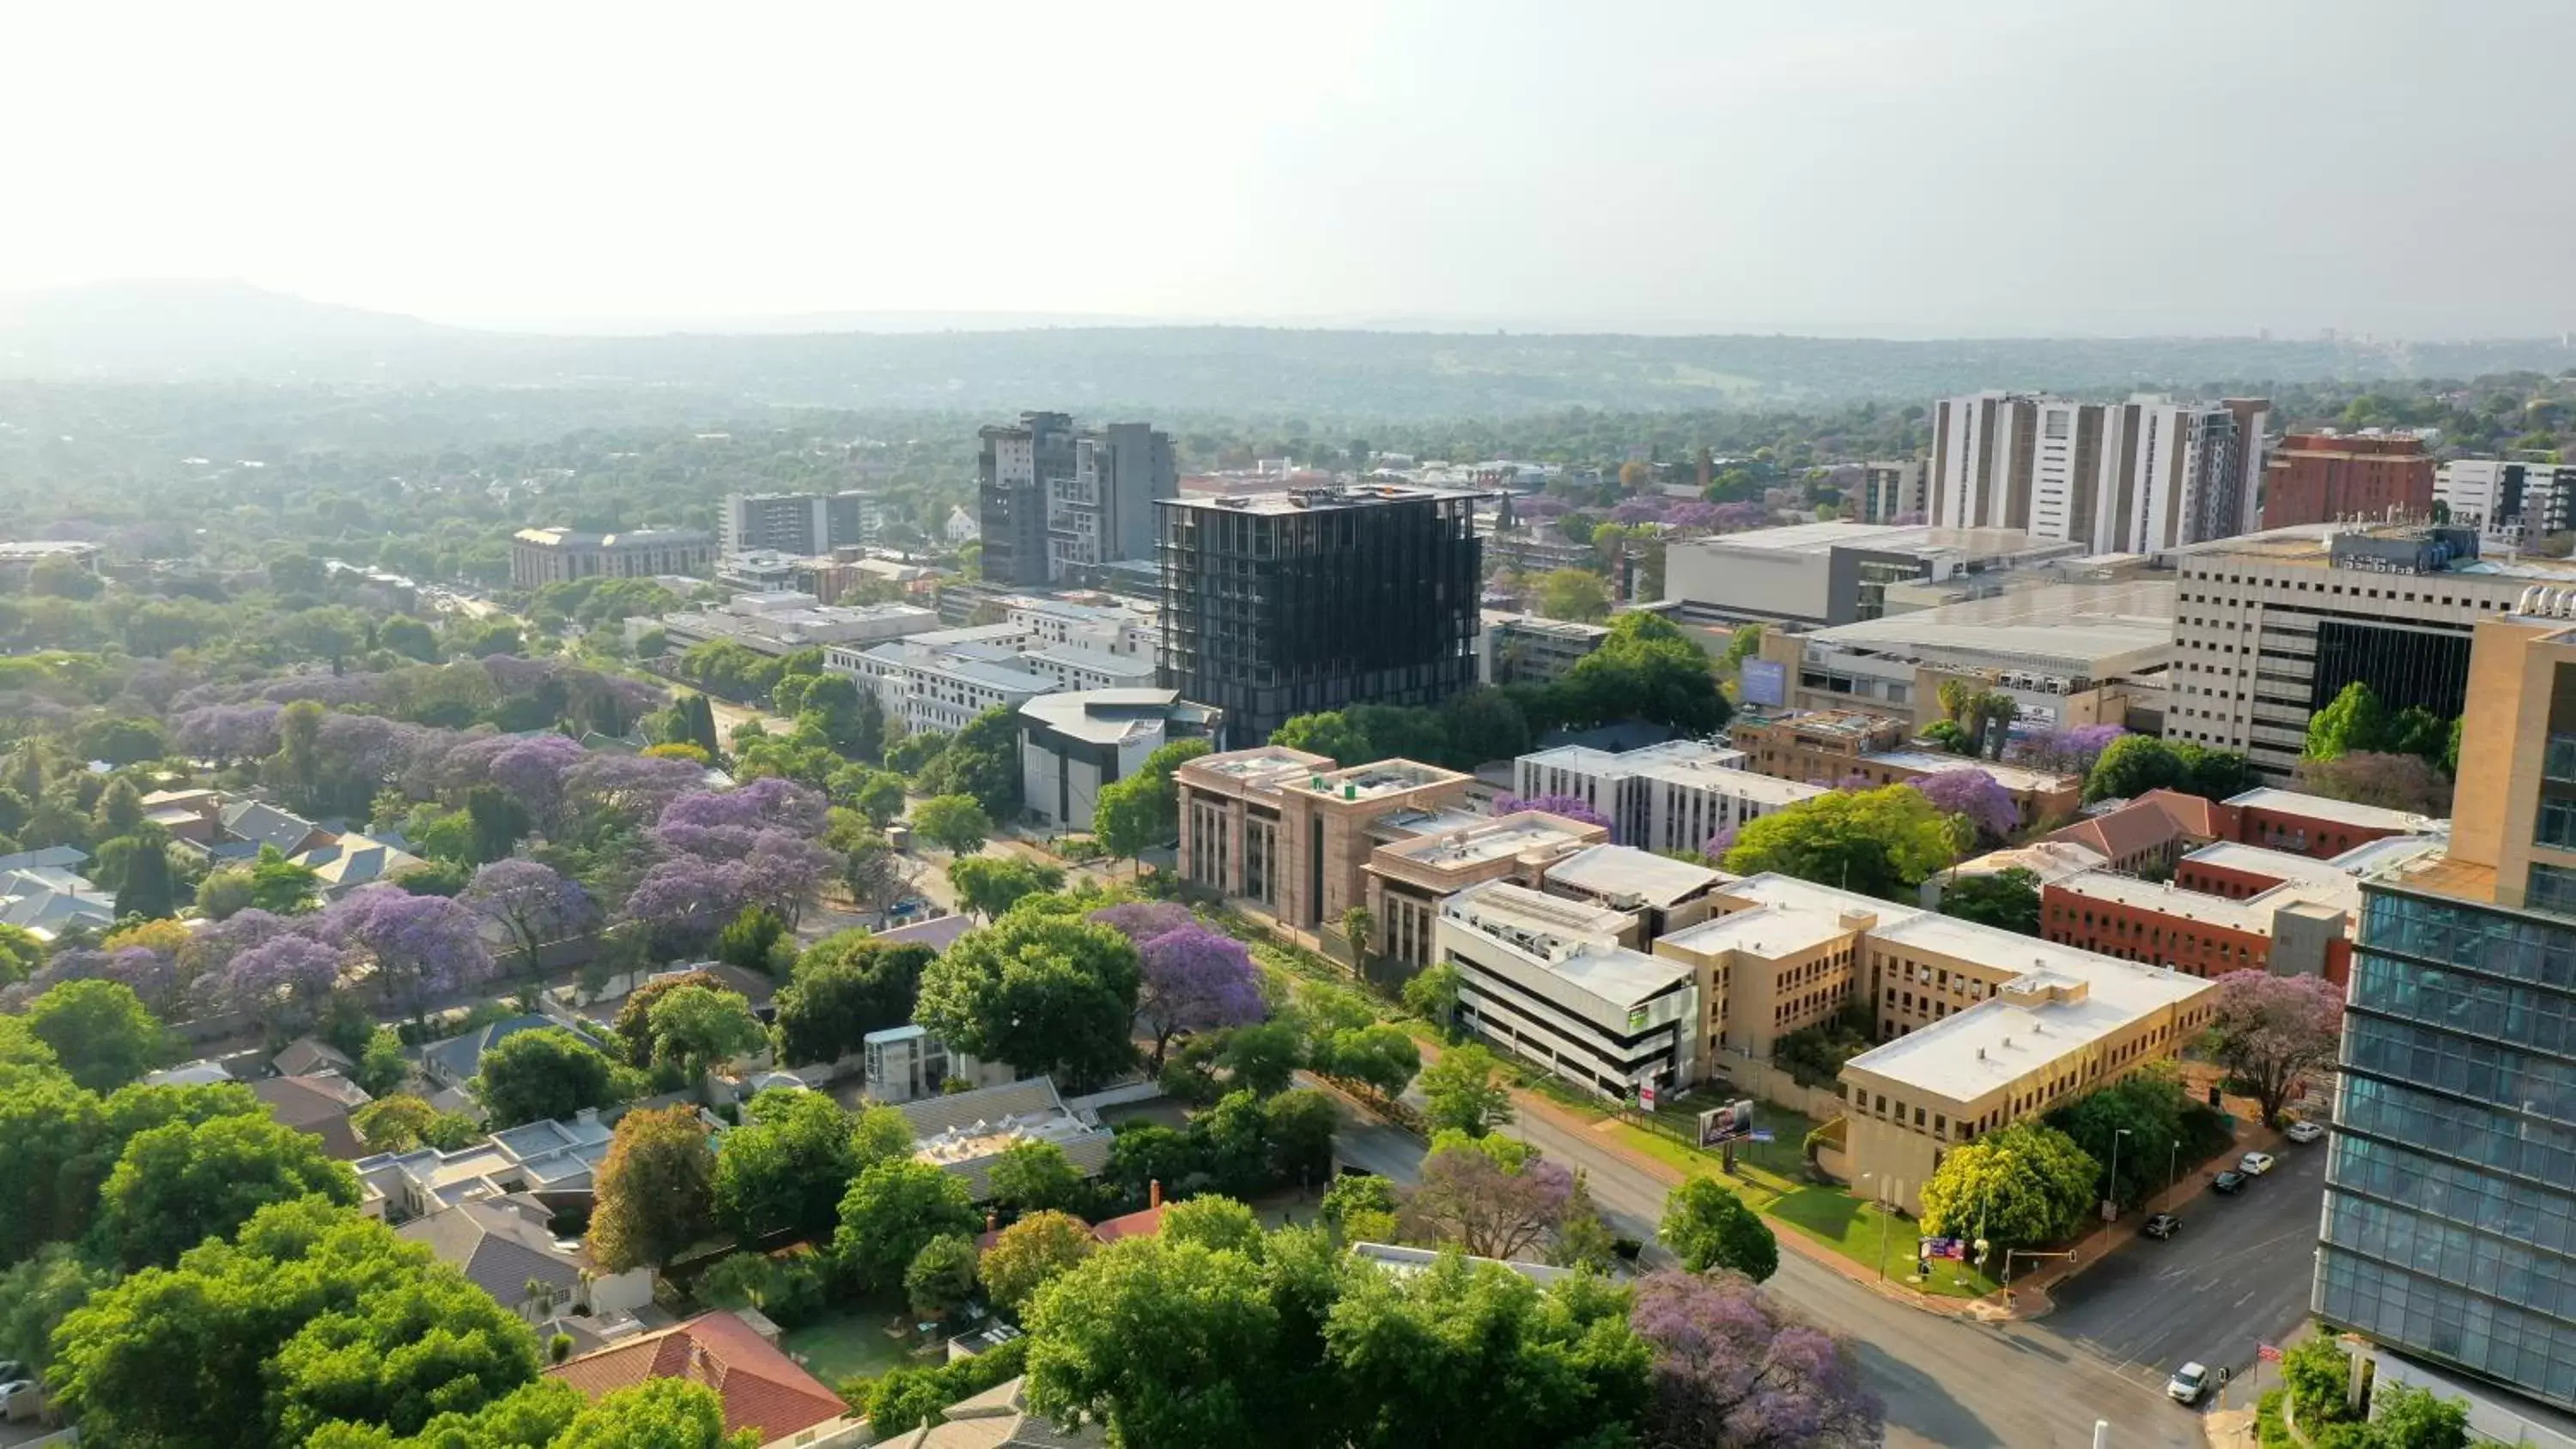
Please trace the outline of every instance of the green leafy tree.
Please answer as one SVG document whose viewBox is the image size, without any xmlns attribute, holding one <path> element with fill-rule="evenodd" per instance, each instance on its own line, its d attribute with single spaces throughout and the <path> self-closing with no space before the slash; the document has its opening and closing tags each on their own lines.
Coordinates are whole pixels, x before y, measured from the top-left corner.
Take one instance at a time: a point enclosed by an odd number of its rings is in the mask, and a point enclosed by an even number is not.
<svg viewBox="0 0 2576 1449">
<path fill-rule="evenodd" d="M 399 1034 L 391 1028 L 376 1027 L 368 1035 L 358 1062 L 355 1079 L 358 1085 L 372 1095 L 380 1095 L 402 1084 L 409 1077 L 410 1065 L 403 1052 Z"/>
<path fill-rule="evenodd" d="M 699 1080 L 736 1057 L 755 1051 L 766 1042 L 767 1033 L 741 994 L 698 984 L 676 989 L 655 1003 L 648 1016 L 655 1065 L 675 1067 L 689 1080 Z"/>
<path fill-rule="evenodd" d="M 233 1242 L 213 1239 L 190 1249 L 173 1267 L 144 1270 L 96 1293 L 60 1324 L 52 1375 L 58 1403 L 92 1443 L 165 1445 L 170 1449 L 260 1449 L 358 1430 L 376 1436 L 417 1434 L 437 1412 L 469 1415 L 535 1380 L 540 1355 L 531 1329 L 460 1272 L 437 1262 L 425 1245 L 403 1241 L 384 1225 L 310 1197 L 268 1206 L 241 1224 Z"/>
<path fill-rule="evenodd" d="M 552 1442 L 549 1449 L 757 1449 L 762 1434 L 750 1427 L 728 1433 L 725 1401 L 704 1384 L 677 1378 L 658 1378 L 607 1393 L 596 1402 L 579 1408 Z"/>
<path fill-rule="evenodd" d="M 704 1238 L 712 1225 L 715 1154 L 710 1150 L 707 1130 L 690 1107 L 632 1110 L 619 1120 L 596 1180 L 594 1213 L 587 1245 L 600 1268 L 613 1273 L 644 1265 L 664 1270 L 675 1255 Z"/>
<path fill-rule="evenodd" d="M 999 706 L 984 712 L 955 732 L 937 758 L 923 769 L 923 788 L 933 795 L 959 794 L 971 797 L 992 820 L 1011 820 L 1020 814 L 1023 779 L 1020 749 L 1020 728 L 1015 708 Z"/>
<path fill-rule="evenodd" d="M 2384 706 L 2366 683 L 2356 680 L 2346 685 L 2328 705 L 2311 715 L 2301 758 L 2320 761 L 2332 760 L 2352 751 L 2385 751 L 2389 748 L 2390 720 Z"/>
<path fill-rule="evenodd" d="M 1369 1174 L 1337 1176 L 1328 1186 L 1319 1205 L 1318 1219 L 1347 1242 L 1390 1242 L 1396 1237 L 1398 1204 L 1393 1185 L 1383 1176 Z"/>
<path fill-rule="evenodd" d="M 1418 1081 L 1425 1101 L 1424 1118 L 1433 1130 L 1455 1130 L 1477 1138 L 1515 1119 L 1508 1082 L 1503 1079 L 1500 1064 L 1490 1051 L 1476 1044 L 1448 1049 L 1420 1074 Z"/>
<path fill-rule="evenodd" d="M 1026 1363 L 1027 1340 L 1021 1337 L 970 1358 L 931 1367 L 909 1366 L 897 1368 L 867 1383 L 854 1402 L 881 1443 L 901 1442 L 896 1438 L 917 1428 L 946 1422 L 943 1409 L 1020 1376 Z"/>
<path fill-rule="evenodd" d="M 1339 711 L 1293 715 L 1272 732 L 1269 743 L 1326 757 L 1344 765 L 1369 762 L 1368 743 Z"/>
<path fill-rule="evenodd" d="M 279 915 L 298 914 L 312 909 L 318 900 L 318 876 L 312 868 L 287 859 L 273 846 L 263 845 L 250 871 L 250 906 Z"/>
<path fill-rule="evenodd" d="M 39 1377 L 52 1359 L 54 1332 L 61 1322 L 99 1290 L 115 1282 L 115 1273 L 84 1261 L 69 1243 L 48 1243 L 31 1258 L 0 1274 L 0 1356 L 24 1364 Z"/>
<path fill-rule="evenodd" d="M 849 1117 L 829 1096 L 822 1093 L 774 1089 L 755 1094 L 743 1108 L 743 1122 L 720 1138 L 713 1182 L 712 1206 L 717 1223 L 747 1245 L 787 1231 L 818 1238 L 836 1225 L 838 1202 L 859 1166 Z"/>
<path fill-rule="evenodd" d="M 1257 1217 L 1245 1203 L 1220 1195 L 1205 1195 L 1169 1205 L 1165 1210 L 1161 1232 L 1167 1243 L 1193 1243 L 1211 1250 L 1237 1252 L 1253 1258 L 1260 1254 L 1264 1233 Z"/>
<path fill-rule="evenodd" d="M 1145 850 L 1168 838 L 1164 805 L 1176 792 L 1166 783 L 1161 784 L 1141 774 L 1117 781 L 1100 789 L 1094 803 L 1092 826 L 1093 837 L 1112 860 L 1137 858 Z"/>
<path fill-rule="evenodd" d="M 1135 947 L 1115 929 L 1080 919 L 1021 910 L 1008 913 L 992 926 L 968 933 L 924 970 L 914 1019 L 949 1047 L 983 1060 L 1008 1062 L 1026 1074 L 1048 1073 L 1079 1086 L 1111 1077 L 1134 1060 L 1133 1026 L 1141 969 Z"/>
<path fill-rule="evenodd" d="M 1609 616 L 1611 602 L 1606 583 L 1599 575 L 1588 570 L 1568 568 L 1554 570 L 1542 575 L 1538 581 L 1534 605 L 1537 612 L 1550 618 L 1579 622 L 1596 622 Z"/>
<path fill-rule="evenodd" d="M 1264 1098 L 1288 1089 L 1296 1069 L 1305 1059 L 1304 1044 L 1295 1027 L 1283 1021 L 1242 1027 L 1226 1035 L 1218 1059 L 1229 1069 L 1232 1083 Z"/>
<path fill-rule="evenodd" d="M 2086 802 L 2131 798 L 2154 789 L 2170 789 L 2219 801 L 2261 784 L 2260 777 L 2240 753 L 2205 748 L 2193 742 L 2130 734 L 2113 741 L 2100 755 L 2086 781 Z"/>
<path fill-rule="evenodd" d="M 601 1051 L 566 1029 L 549 1027 L 512 1032 L 484 1053 L 471 1088 L 495 1128 L 510 1128 L 530 1122 L 572 1118 L 581 1110 L 609 1107 L 619 1100 L 612 1064 Z"/>
<path fill-rule="evenodd" d="M 972 1238 L 962 1234 L 944 1234 L 930 1240 L 913 1256 L 902 1277 L 908 1304 L 919 1318 L 934 1321 L 944 1320 L 970 1301 L 976 1284 L 977 1254 Z"/>
<path fill-rule="evenodd" d="M 1075 1212 L 1088 1206 L 1091 1196 L 1088 1184 L 1060 1146 L 1043 1140 L 1022 1140 L 1004 1148 L 987 1176 L 993 1199 L 1019 1215 L 1048 1210 Z"/>
<path fill-rule="evenodd" d="M 2457 1399 L 2443 1400 L 2428 1390 L 2389 1380 L 2372 1388 L 2371 1427 L 2374 1443 L 2389 1449 L 2466 1449 L 2471 1442 L 2466 1401 Z"/>
<path fill-rule="evenodd" d="M 1238 1253 L 1185 1243 L 1136 1238 L 1103 1251 L 1039 1289 L 1026 1314 L 1031 1341 L 1026 1387 L 1032 1409 L 1063 1421 L 1082 1415 L 1106 1422 L 1116 1444 L 1290 1446 L 1335 1442 L 1294 1399 L 1295 1376 L 1282 1372 L 1287 1325 L 1259 1266 Z"/>
<path fill-rule="evenodd" d="M 1711 1177 L 1691 1177 L 1669 1195 L 1658 1236 L 1680 1257 L 1686 1270 L 1698 1274 L 1717 1268 L 1739 1273 L 1757 1283 L 1767 1280 L 1778 1268 L 1778 1245 L 1771 1228 L 1734 1193 Z"/>
<path fill-rule="evenodd" d="M 842 1199 L 832 1252 L 853 1280 L 876 1292 L 900 1288 L 914 1257 L 935 1238 L 953 1234 L 970 1238 L 982 1227 L 964 1182 L 936 1166 L 907 1158 L 880 1162 L 863 1170 Z"/>
<path fill-rule="evenodd" d="M 834 806 L 829 812 L 822 845 L 839 859 L 838 880 L 853 902 L 864 908 L 883 908 L 903 889 L 908 880 L 901 860 L 884 831 L 853 810 Z"/>
<path fill-rule="evenodd" d="M 2025 1120 L 1948 1149 L 1932 1177 L 1920 1187 L 1923 1232 L 1936 1236 L 1983 1237 L 2001 1246 L 2054 1242 L 2072 1233 L 2083 1222 L 2099 1181 L 2101 1167 L 2062 1131 Z"/>
<path fill-rule="evenodd" d="M 389 1095 L 372 1100 L 352 1114 L 352 1127 L 370 1153 L 409 1152 L 425 1146 L 451 1151 L 462 1147 L 479 1134 L 474 1122 L 463 1114 L 442 1112 L 424 1099 L 408 1095 Z"/>
<path fill-rule="evenodd" d="M 833 771 L 826 784 L 827 793 L 835 804 L 857 811 L 871 824 L 881 829 L 901 816 L 908 800 L 904 778 L 896 772 L 859 765 L 849 765 Z"/>
<path fill-rule="evenodd" d="M 2066 1133 L 2081 1149 L 2119 1175 L 2116 1181 L 2105 1179 L 2104 1190 L 2120 1204 L 2134 1207 L 2163 1186 L 2175 1149 L 2185 1141 L 2187 1096 L 2171 1069 L 2136 1071 L 2047 1115 L 2046 1124 Z"/>
<path fill-rule="evenodd" d="M 27 980 L 43 963 L 46 955 L 43 941 L 25 928 L 13 925 L 0 925 L 0 986 Z"/>
<path fill-rule="evenodd" d="M 716 959 L 730 965 L 757 971 L 766 971 L 772 947 L 789 932 L 785 921 L 774 911 L 760 904 L 745 908 L 719 932 L 714 949 Z"/>
<path fill-rule="evenodd" d="M 1618 1241 L 1593 1200 L 1586 1173 L 1578 1169 L 1574 1174 L 1563 1217 L 1548 1253 L 1548 1262 L 1558 1266 L 1587 1269 L 1607 1275 L 1618 1267 Z"/>
<path fill-rule="evenodd" d="M 359 1195 L 356 1177 L 347 1166 L 326 1156 L 317 1138 L 262 1117 L 225 1116 L 202 1122 L 171 1122 L 142 1132 L 128 1141 L 101 1190 L 98 1239 L 127 1270 L 175 1263 L 183 1252 L 207 1239 L 229 1235 L 262 1207 L 310 1195 L 346 1206 L 355 1206 Z"/>
<path fill-rule="evenodd" d="M 1725 869 L 1741 874 L 1775 872 L 1887 899 L 1908 898 L 1914 885 L 1949 864 L 1963 844 L 1951 822 L 1919 791 L 1900 785 L 1860 791 L 1838 791 L 1810 799 L 1758 818 L 1743 826 L 1725 858 Z"/>
<path fill-rule="evenodd" d="M 911 819 L 913 828 L 919 835 L 958 856 L 972 856 L 981 850 L 993 831 L 992 818 L 973 797 L 962 794 L 945 794 L 925 800 L 913 808 Z"/>
<path fill-rule="evenodd" d="M 2037 874 L 2020 866 L 2003 870 L 1968 876 L 1948 882 L 1941 895 L 1941 913 L 2031 936 L 2039 936 L 2041 896 Z"/>
<path fill-rule="evenodd" d="M 977 1271 L 987 1295 L 997 1307 L 1015 1311 L 1048 1282 L 1083 1262 L 1099 1247 L 1087 1224 L 1069 1213 L 1043 1210 L 1029 1213 L 999 1233 L 992 1247 L 980 1255 Z"/>
<path fill-rule="evenodd" d="M 30 1033 L 47 1046 L 76 1084 L 94 1091 L 107 1091 L 138 1078 L 167 1056 L 167 1036 L 160 1021 L 148 1011 L 134 991 L 123 983 L 92 979 L 62 982 L 32 999 L 25 1016 Z"/>
<path fill-rule="evenodd" d="M 910 1022 L 922 972 L 936 954 L 924 946 L 882 942 L 861 931 L 844 931 L 820 940 L 800 954 L 789 981 L 776 997 L 776 1039 L 783 1063 L 828 1062 L 861 1050 L 866 1034 Z"/>
<path fill-rule="evenodd" d="M 1335 1383 L 1358 1406 L 1361 1423 L 1350 1443 L 1387 1449 L 1428 1443 L 1586 1445 L 1629 1442 L 1623 1430 L 1648 1404 L 1655 1355 L 1629 1326 L 1630 1293 L 1594 1276 L 1576 1276 L 1544 1291 L 1510 1269 L 1449 1255 L 1417 1275 L 1356 1275 L 1331 1308 L 1324 1332 Z"/>
<path fill-rule="evenodd" d="M 968 855 L 953 860 L 946 872 L 960 903 L 988 920 L 996 919 L 1024 897 L 1061 890 L 1066 876 L 1060 868 L 1019 859 Z"/>
<path fill-rule="evenodd" d="M 1456 967 L 1446 962 L 1439 962 L 1427 967 L 1405 982 L 1401 992 L 1401 999 L 1405 1009 L 1429 1021 L 1445 1033 L 1453 1027 L 1462 979 Z"/>
<path fill-rule="evenodd" d="M 853 1120 L 851 1130 L 851 1147 L 854 1168 L 852 1180 L 879 1162 L 910 1159 L 917 1143 L 910 1122 L 898 1108 L 878 1103 L 862 1109 Z"/>
</svg>

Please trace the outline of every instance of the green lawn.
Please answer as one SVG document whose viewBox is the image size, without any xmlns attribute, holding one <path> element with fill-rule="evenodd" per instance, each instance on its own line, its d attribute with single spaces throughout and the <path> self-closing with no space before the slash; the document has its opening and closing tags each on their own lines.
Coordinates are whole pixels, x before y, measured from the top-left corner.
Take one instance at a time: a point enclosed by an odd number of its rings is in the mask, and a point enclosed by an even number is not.
<svg viewBox="0 0 2576 1449">
<path fill-rule="evenodd" d="M 872 1378 L 909 1362 L 910 1335 L 900 1341 L 883 1331 L 900 1312 L 908 1323 L 910 1316 L 895 1297 L 867 1298 L 835 1309 L 801 1327 L 781 1333 L 781 1347 L 825 1384 L 837 1389 L 848 1378 Z"/>
<path fill-rule="evenodd" d="M 1995 1283 L 1964 1262 L 1935 1260 L 1931 1283 L 1912 1283 L 1919 1232 L 1917 1223 L 1833 1187 L 1802 1188 L 1777 1199 L 1764 1210 L 1771 1216 L 1867 1267 L 1882 1267 L 1890 1280 L 1948 1296 L 1975 1297 L 1994 1291 Z"/>
</svg>

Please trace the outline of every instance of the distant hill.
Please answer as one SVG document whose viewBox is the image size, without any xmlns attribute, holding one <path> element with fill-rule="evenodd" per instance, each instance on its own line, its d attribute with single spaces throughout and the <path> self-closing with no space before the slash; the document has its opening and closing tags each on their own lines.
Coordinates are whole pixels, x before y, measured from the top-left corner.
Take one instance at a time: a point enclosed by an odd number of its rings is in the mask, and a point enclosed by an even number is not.
<svg viewBox="0 0 2576 1449">
<path fill-rule="evenodd" d="M 886 330 L 589 337 L 512 334 L 441 327 L 410 317 L 332 306 L 232 283 L 114 284 L 0 302 L 0 375 L 316 381 L 374 386 L 410 384 L 681 389 L 765 404 L 1006 412 L 1030 406 L 1166 417 L 1190 413 L 1356 420 L 1511 416 L 1562 410 L 1796 409 L 1866 400 L 1902 405 L 1985 387 L 2049 388 L 2085 394 L 2390 377 L 2455 377 L 2576 367 L 2576 354 L 2555 340 L 2431 343 L 2182 338 L 1901 341 L 1786 337 L 1448 333 L 1215 326 L 1101 325 L 914 331 L 923 313 L 880 318 Z"/>
</svg>

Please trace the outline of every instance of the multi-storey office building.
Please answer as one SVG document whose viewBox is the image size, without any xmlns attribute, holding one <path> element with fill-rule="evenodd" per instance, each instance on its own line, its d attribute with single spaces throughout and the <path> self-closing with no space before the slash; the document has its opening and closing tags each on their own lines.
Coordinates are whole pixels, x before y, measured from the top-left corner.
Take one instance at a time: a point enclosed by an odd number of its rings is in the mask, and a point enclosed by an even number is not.
<svg viewBox="0 0 2576 1449">
<path fill-rule="evenodd" d="M 2309 719 L 2353 681 L 2365 682 L 2391 712 L 2418 705 L 2443 718 L 2460 716 L 2465 702 L 2471 632 L 2478 622 L 2509 610 L 2523 589 L 2534 584 L 2576 587 L 2576 565 L 2563 560 L 2483 558 L 2475 529 L 2399 525 L 2346 529 L 2319 524 L 2263 533 L 2176 552 L 2175 646 L 2164 735 L 2239 752 L 2270 777 L 2287 778 L 2301 757 Z"/>
<path fill-rule="evenodd" d="M 1392 485 L 1372 485 L 1242 497 L 1164 499 L 1159 505 L 1163 589 L 1163 684 L 1224 711 L 1232 742 L 1261 741 L 1292 716 L 1361 702 L 1428 706 L 1475 685 L 1481 546 L 1472 529 L 1473 492 Z"/>
<path fill-rule="evenodd" d="M 2447 512 L 2446 522 L 2479 529 L 2490 549 L 2535 543 L 2554 534 L 2576 530 L 2576 464 L 2527 462 L 2490 459 L 2461 459 L 2441 463 L 2435 475 L 2433 500 Z"/>
<path fill-rule="evenodd" d="M 1418 968 L 1436 959 L 1434 940 L 1442 903 L 1461 890 L 1495 880 L 1532 888 L 1542 887 L 1551 871 L 1569 858 L 1602 846 L 1603 827 L 1539 812 L 1522 812 L 1434 834 L 1396 838 L 1372 849 L 1363 867 L 1379 955 Z"/>
<path fill-rule="evenodd" d="M 1067 830 L 1090 830 L 1101 789 L 1137 774 L 1153 751 L 1175 740 L 1208 738 L 1214 732 L 1214 711 L 1178 698 L 1174 691 L 1152 688 L 1104 688 L 1062 691 L 1033 697 L 1020 706 L 1023 797 L 1030 812 L 1049 827 Z"/>
<path fill-rule="evenodd" d="M 1757 817 L 1827 792 L 1823 787 L 1744 770 L 1745 752 L 1682 740 L 1620 753 L 1570 745 L 1521 757 L 1515 764 L 1515 793 L 1525 798 L 1555 795 L 1576 796 L 1610 822 L 1613 842 L 1656 850 L 1702 851 L 1713 837 L 1737 830 Z"/>
<path fill-rule="evenodd" d="M 1467 888 L 1447 898 L 1437 918 L 1438 958 L 1459 971 L 1458 1024 L 1584 1088 L 1611 1098 L 1630 1098 L 1643 1086 L 1668 1087 L 1698 1081 L 1703 1074 L 1696 1057 L 1701 1016 L 1695 973 L 1686 963 L 1636 951 L 1621 941 L 1634 922 L 1623 913 L 1497 881 Z"/>
<path fill-rule="evenodd" d="M 1923 523 L 1929 511 L 1925 463 L 1919 460 L 1874 461 L 1861 464 L 1859 486 L 1846 495 L 1859 521 L 1880 524 Z"/>
<path fill-rule="evenodd" d="M 1048 585 L 1111 561 L 1145 557 L 1153 551 L 1153 503 L 1177 494 L 1178 476 L 1170 436 L 1142 423 L 1113 424 L 1098 432 L 1076 429 L 1069 414 L 1027 411 L 1016 426 L 995 425 L 980 429 L 979 500 L 983 576 L 989 580 L 1023 587 Z"/>
<path fill-rule="evenodd" d="M 2435 495 L 2435 466 L 2422 438 L 2411 434 L 2341 434 L 2327 432 L 2288 434 L 2269 456 L 2264 477 L 2262 528 L 2269 530 L 2297 525 L 2359 520 L 2376 522 L 2428 518 Z"/>
<path fill-rule="evenodd" d="M 1889 611 L 1889 591 L 1920 583 L 1968 582 L 1977 576 L 2084 554 L 2082 544 L 2005 528 L 1960 529 L 1827 521 L 1675 541 L 1667 547 L 1664 598 L 1683 618 L 1696 622 L 1767 622 L 1816 627 L 1879 618 Z"/>
<path fill-rule="evenodd" d="M 532 590 L 548 583 L 600 577 L 624 578 L 663 575 L 704 576 L 714 563 L 715 541 L 702 531 L 686 529 L 651 529 L 605 534 L 580 532 L 560 527 L 518 529 L 511 543 L 512 586 Z"/>
<path fill-rule="evenodd" d="M 2264 399 L 2229 399 L 2217 404 L 2184 404 L 2146 393 L 2119 404 L 2086 403 L 2045 395 L 1991 391 L 1936 402 L 1929 516 L 1937 526 L 2021 528 L 2041 538 L 2077 541 L 2094 553 L 2146 552 L 2242 532 L 2254 525 L 2255 481 L 2263 471 L 2263 426 L 2270 405 Z"/>
<path fill-rule="evenodd" d="M 2558 591 L 2535 591 L 2518 611 L 2478 623 L 2450 847 L 2365 880 L 2363 917 L 2345 1018 L 2313 1308 L 2328 1323 L 2565 1410 L 2576 1409 L 2576 826 L 2576 622 Z"/>
</svg>

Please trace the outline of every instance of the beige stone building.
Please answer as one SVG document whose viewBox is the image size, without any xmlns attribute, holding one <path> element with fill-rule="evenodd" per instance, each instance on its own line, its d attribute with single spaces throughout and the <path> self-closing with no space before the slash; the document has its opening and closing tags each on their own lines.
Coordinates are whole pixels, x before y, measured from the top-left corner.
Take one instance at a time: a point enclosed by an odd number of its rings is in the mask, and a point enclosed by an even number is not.
<svg viewBox="0 0 2576 1449">
<path fill-rule="evenodd" d="M 1608 828 L 1539 812 L 1522 812 L 1443 833 L 1376 845 L 1363 865 L 1368 906 L 1375 921 L 1377 952 L 1418 969 L 1434 961 L 1436 925 L 1443 900 L 1459 891 L 1490 881 L 1505 881 L 1529 888 L 1541 888 L 1557 863 L 1603 845 Z"/>
<path fill-rule="evenodd" d="M 1194 883 L 1254 902 L 1288 925 L 1310 930 L 1338 923 L 1348 907 L 1371 904 L 1369 860 L 1378 845 L 1462 831 L 1491 821 L 1465 806 L 1473 776 L 1402 759 L 1339 769 L 1330 758 L 1275 745 L 1201 756 L 1175 772 L 1181 830 L 1179 859 L 1182 876 Z"/>
<path fill-rule="evenodd" d="M 1981 770 L 1994 778 L 2013 798 L 2024 828 L 2051 820 L 2072 820 L 2081 808 L 2084 779 L 1906 746 L 1911 730 L 1901 723 L 1857 710 L 1739 714 L 1729 729 L 1732 744 L 1747 755 L 1746 767 L 1783 779 L 1839 785 L 1856 779 L 1868 788 L 1904 783 L 1955 770 Z"/>
</svg>

